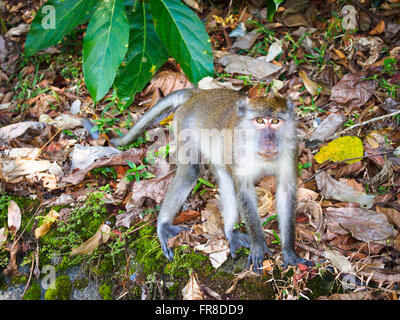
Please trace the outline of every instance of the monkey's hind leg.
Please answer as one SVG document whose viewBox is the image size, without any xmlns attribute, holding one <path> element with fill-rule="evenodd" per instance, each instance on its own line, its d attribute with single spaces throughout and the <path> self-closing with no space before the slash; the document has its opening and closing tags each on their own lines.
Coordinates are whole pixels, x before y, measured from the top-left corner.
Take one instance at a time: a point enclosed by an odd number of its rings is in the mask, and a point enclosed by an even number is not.
<svg viewBox="0 0 400 320">
<path fill-rule="evenodd" d="M 280 174 L 277 187 L 277 210 L 281 237 L 282 249 L 284 263 L 283 267 L 285 270 L 289 264 L 295 266 L 299 263 L 309 266 L 313 266 L 312 262 L 298 256 L 295 250 L 295 228 L 296 220 L 295 222 L 296 196 L 296 184 L 290 185 L 287 181 L 296 181 L 295 171 L 286 170 L 286 172 Z M 294 165 L 288 166 L 290 168 L 295 167 Z M 291 177 L 286 174 L 292 174 Z"/>
<path fill-rule="evenodd" d="M 241 232 L 235 230 L 235 224 L 237 224 L 239 220 L 239 215 L 236 196 L 234 187 L 234 183 L 232 177 L 224 170 L 216 167 L 212 167 L 214 174 L 218 180 L 219 194 L 222 202 L 224 226 L 224 231 L 230 245 L 230 251 L 232 258 L 236 258 L 236 252 L 239 248 L 244 247 L 250 248 L 251 244 L 250 239 L 248 235 Z"/>
<path fill-rule="evenodd" d="M 252 186 L 246 185 L 237 186 L 238 191 L 239 209 L 245 221 L 251 241 L 250 254 L 248 260 L 248 267 L 253 264 L 253 270 L 258 273 L 262 273 L 262 266 L 265 254 L 271 255 L 266 243 L 257 207 L 257 200 L 253 184 Z"/>
<path fill-rule="evenodd" d="M 169 261 L 172 261 L 174 257 L 173 249 L 167 246 L 168 239 L 178 234 L 183 228 L 173 225 L 172 223 L 175 216 L 187 198 L 190 192 L 193 188 L 199 175 L 199 165 L 190 165 L 178 165 L 176 174 L 168 189 L 161 206 L 160 212 L 158 217 L 157 230 L 158 237 L 160 241 L 162 250 L 164 254 Z"/>
</svg>

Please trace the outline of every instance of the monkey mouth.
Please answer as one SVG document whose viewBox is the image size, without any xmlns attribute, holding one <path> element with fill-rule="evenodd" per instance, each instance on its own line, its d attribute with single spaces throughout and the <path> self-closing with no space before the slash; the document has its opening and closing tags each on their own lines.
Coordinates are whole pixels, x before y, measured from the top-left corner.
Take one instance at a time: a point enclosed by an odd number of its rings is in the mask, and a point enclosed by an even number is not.
<svg viewBox="0 0 400 320">
<path fill-rule="evenodd" d="M 259 152 L 257 153 L 262 157 L 267 160 L 273 160 L 278 154 L 278 152 L 263 153 Z"/>
</svg>

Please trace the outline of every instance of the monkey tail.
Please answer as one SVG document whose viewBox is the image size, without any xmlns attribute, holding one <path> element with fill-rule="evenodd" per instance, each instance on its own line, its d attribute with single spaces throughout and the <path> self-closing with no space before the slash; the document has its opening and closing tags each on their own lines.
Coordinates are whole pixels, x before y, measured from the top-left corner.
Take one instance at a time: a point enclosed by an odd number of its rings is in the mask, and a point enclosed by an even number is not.
<svg viewBox="0 0 400 320">
<path fill-rule="evenodd" d="M 187 89 L 178 90 L 172 93 L 158 101 L 152 108 L 141 117 L 129 131 L 128 133 L 121 137 L 111 139 L 111 143 L 116 146 L 125 145 L 130 143 L 134 141 L 142 134 L 145 129 L 155 123 L 160 121 L 167 116 L 171 114 L 181 105 L 191 98 L 195 92 L 200 91 L 196 88 L 191 88 Z"/>
</svg>

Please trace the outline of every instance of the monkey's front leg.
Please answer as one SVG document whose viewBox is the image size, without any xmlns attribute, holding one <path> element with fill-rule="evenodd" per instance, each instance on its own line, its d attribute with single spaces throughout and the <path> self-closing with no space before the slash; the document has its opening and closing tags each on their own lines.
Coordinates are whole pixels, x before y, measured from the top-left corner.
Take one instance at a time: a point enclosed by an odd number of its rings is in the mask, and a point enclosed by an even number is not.
<svg viewBox="0 0 400 320">
<path fill-rule="evenodd" d="M 277 197 L 277 209 L 279 224 L 284 262 L 284 268 L 285 270 L 289 264 L 295 266 L 299 263 L 309 266 L 313 266 L 313 263 L 305 259 L 299 257 L 295 251 L 295 226 L 296 222 L 295 218 L 296 200 L 297 195 L 296 176 L 295 166 L 292 164 L 281 165 L 281 168 L 286 168 L 278 174 Z"/>
<path fill-rule="evenodd" d="M 183 228 L 172 224 L 175 216 L 181 207 L 196 183 L 199 173 L 199 165 L 178 165 L 176 174 L 168 189 L 161 206 L 157 224 L 157 234 L 161 244 L 161 248 L 164 254 L 169 261 L 172 261 L 174 257 L 173 249 L 167 246 L 168 239 L 178 234 Z"/>
<path fill-rule="evenodd" d="M 262 269 L 264 257 L 265 254 L 272 255 L 268 248 L 265 240 L 259 215 L 257 208 L 257 204 L 254 186 L 250 186 L 244 189 L 243 186 L 239 186 L 238 196 L 239 208 L 247 227 L 251 242 L 250 253 L 248 260 L 248 268 L 252 263 L 253 267 L 253 270 L 258 273 L 262 272 Z"/>
</svg>

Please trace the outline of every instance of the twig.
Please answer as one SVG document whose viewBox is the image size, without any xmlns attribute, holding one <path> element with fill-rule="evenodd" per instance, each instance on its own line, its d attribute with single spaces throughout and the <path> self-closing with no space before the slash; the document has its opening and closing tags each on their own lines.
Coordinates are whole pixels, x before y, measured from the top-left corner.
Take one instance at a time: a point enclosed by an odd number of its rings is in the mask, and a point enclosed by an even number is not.
<svg viewBox="0 0 400 320">
<path fill-rule="evenodd" d="M 319 250 L 315 249 L 310 246 L 304 244 L 297 241 L 296 241 L 295 245 L 300 248 L 306 251 L 313 253 L 313 254 L 321 257 L 325 257 L 325 253 Z"/>
<path fill-rule="evenodd" d="M 59 129 L 49 140 L 49 141 L 46 142 L 40 149 L 39 153 L 41 153 L 44 148 L 62 131 L 63 130 Z"/>
<path fill-rule="evenodd" d="M 22 301 L 27 290 L 30 283 L 33 272 L 34 267 L 35 259 L 34 255 L 32 253 L 32 263 L 31 265 L 29 277 L 22 295 L 21 299 Z"/>
<path fill-rule="evenodd" d="M 146 223 L 139 227 L 129 232 L 126 233 L 129 234 L 130 234 L 137 231 L 153 222 L 157 220 L 157 218 L 153 218 L 155 219 L 150 220 Z"/>
<path fill-rule="evenodd" d="M 343 130 L 340 132 L 335 134 L 326 140 L 330 140 L 333 139 L 342 134 L 357 127 L 361 126 L 377 121 L 400 114 L 400 110 L 397 110 L 397 111 L 381 116 L 364 121 L 362 123 L 356 124 Z"/>
</svg>

